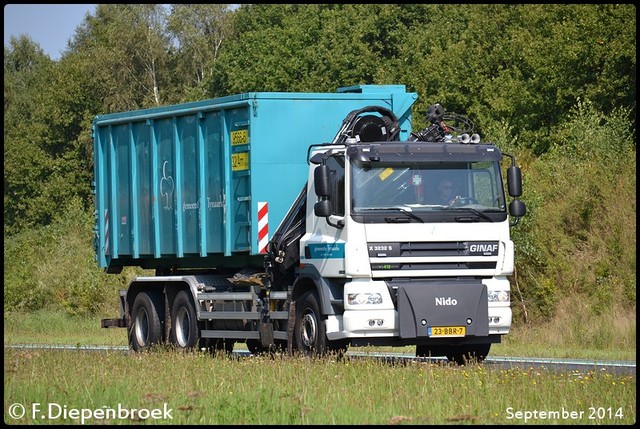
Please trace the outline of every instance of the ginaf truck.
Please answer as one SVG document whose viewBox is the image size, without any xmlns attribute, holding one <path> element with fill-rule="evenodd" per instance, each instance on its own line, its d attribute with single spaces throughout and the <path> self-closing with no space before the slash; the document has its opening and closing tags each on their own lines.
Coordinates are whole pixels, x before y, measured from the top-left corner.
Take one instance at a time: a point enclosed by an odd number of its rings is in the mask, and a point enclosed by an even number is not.
<svg viewBox="0 0 640 429">
<path fill-rule="evenodd" d="M 412 131 L 412 107 L 418 97 L 401 85 L 364 85 L 341 88 L 335 93 L 298 93 L 254 92 L 191 103 L 97 116 L 93 124 L 94 151 L 95 247 L 98 265 L 113 274 L 128 266 L 141 267 L 153 275 L 136 276 L 119 295 L 120 317 L 102 320 L 102 327 L 126 327 L 130 346 L 136 352 L 164 342 L 181 349 L 231 350 L 235 343 L 244 342 L 252 353 L 279 350 L 312 355 L 346 351 L 349 346 L 416 346 L 416 356 L 444 356 L 453 361 L 482 360 L 511 328 L 510 276 L 514 269 L 514 247 L 509 230 L 526 211 L 521 195 L 521 175 L 513 157 L 502 153 L 496 144 L 481 142 L 470 120 L 434 104 L 427 110 L 428 128 Z M 509 204 L 503 184 L 503 169 L 506 173 Z"/>
</svg>

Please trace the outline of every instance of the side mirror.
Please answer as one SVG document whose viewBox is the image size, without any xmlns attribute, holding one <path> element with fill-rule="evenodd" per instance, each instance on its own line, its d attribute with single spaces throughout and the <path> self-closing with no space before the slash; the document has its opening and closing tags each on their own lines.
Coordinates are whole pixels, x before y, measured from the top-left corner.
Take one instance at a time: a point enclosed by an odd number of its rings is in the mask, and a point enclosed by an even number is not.
<svg viewBox="0 0 640 429">
<path fill-rule="evenodd" d="M 315 192 L 318 197 L 329 197 L 331 194 L 331 173 L 329 167 L 325 164 L 317 166 L 314 172 L 314 186 Z"/>
<path fill-rule="evenodd" d="M 518 197 L 522 195 L 522 187 L 521 172 L 520 168 L 512 165 L 507 170 L 507 182 L 509 195 L 513 197 Z"/>
<path fill-rule="evenodd" d="M 326 218 L 327 224 L 340 229 L 344 227 L 344 222 L 339 221 L 336 223 L 331 222 L 331 218 L 333 211 L 332 203 L 329 199 L 332 193 L 331 169 L 325 164 L 320 164 L 314 171 L 314 189 L 316 194 L 319 198 L 319 201 L 314 204 L 314 215 L 319 218 L 322 217 Z"/>
<path fill-rule="evenodd" d="M 509 205 L 509 212 L 511 216 L 518 218 L 524 216 L 526 213 L 526 208 L 525 203 L 520 200 L 517 199 L 512 201 Z"/>
<path fill-rule="evenodd" d="M 314 204 L 314 212 L 315 216 L 320 218 L 323 217 L 328 217 L 332 215 L 333 209 L 332 204 L 330 200 L 324 199 L 326 200 L 321 200 Z"/>
</svg>

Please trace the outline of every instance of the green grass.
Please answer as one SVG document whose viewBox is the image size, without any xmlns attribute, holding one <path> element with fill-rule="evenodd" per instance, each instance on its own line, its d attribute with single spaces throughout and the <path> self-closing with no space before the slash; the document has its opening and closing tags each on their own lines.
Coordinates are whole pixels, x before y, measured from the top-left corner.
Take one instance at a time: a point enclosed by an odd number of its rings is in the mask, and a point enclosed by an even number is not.
<svg viewBox="0 0 640 429">
<path fill-rule="evenodd" d="M 492 353 L 510 356 L 526 356 L 560 358 L 576 358 L 600 360 L 619 360 L 636 361 L 636 307 L 628 308 L 618 305 L 612 306 L 609 310 L 596 314 L 587 308 L 586 301 L 577 296 L 568 296 L 559 303 L 558 310 L 553 318 L 546 322 L 538 322 L 514 326 L 511 333 L 504 337 L 503 343 L 492 349 Z"/>
<path fill-rule="evenodd" d="M 41 311 L 29 313 L 10 312 L 4 314 L 4 344 L 41 344 L 86 345 L 105 345 L 110 346 L 127 345 L 126 330 L 122 329 L 105 329 L 100 327 L 100 316 L 73 316 L 62 312 L 50 311 Z"/>
<path fill-rule="evenodd" d="M 482 365 L 458 366 L 409 361 L 405 364 L 390 365 L 373 358 L 337 360 L 334 356 L 318 359 L 282 355 L 241 358 L 197 352 L 183 353 L 167 347 L 160 347 L 148 353 L 134 353 L 4 348 L 5 423 L 18 424 L 123 424 L 142 423 L 157 424 L 405 424 L 630 424 L 635 422 L 636 377 L 599 372 L 579 373 L 555 372 L 549 369 L 500 369 Z M 125 329 L 103 329 L 97 316 L 72 316 L 59 312 L 5 313 L 5 344 L 48 343 L 83 346 L 94 345 L 125 346 L 127 342 Z M 547 334 L 555 331 L 548 325 L 535 328 L 517 328 L 492 350 L 491 356 L 566 357 L 605 360 L 635 360 L 635 339 L 623 350 L 603 349 L 577 344 L 559 345 L 563 338 L 590 338 L 577 335 L 575 324 L 564 336 Z M 389 351 L 413 353 L 414 347 L 392 348 L 357 347 L 355 351 Z M 149 409 L 161 414 L 164 409 L 171 411 L 161 419 L 145 418 Z M 21 407 L 27 411 L 24 416 L 14 419 L 8 413 Z M 130 414 L 114 415 L 119 406 Z M 235 349 L 246 349 L 245 344 L 237 343 Z M 611 339 L 610 345 L 625 342 Z M 144 410 L 133 416 L 132 409 Z"/>
<path fill-rule="evenodd" d="M 413 362 L 403 365 L 390 365 L 371 358 L 339 360 L 331 356 L 320 359 L 287 356 L 235 358 L 224 355 L 213 356 L 199 352 L 184 353 L 166 348 L 161 348 L 150 353 L 127 354 L 119 352 L 98 353 L 71 351 L 20 350 L 4 349 L 5 411 L 17 402 L 29 412 L 14 420 L 5 412 L 5 422 L 19 424 L 59 424 L 82 423 L 80 416 L 86 412 L 85 423 L 131 424 L 140 422 L 170 424 L 439 424 L 511 424 L 526 423 L 593 424 L 630 424 L 635 422 L 636 406 L 636 377 L 597 372 L 581 373 L 564 373 L 543 369 L 490 369 L 481 365 L 455 366 Z M 158 420 L 125 414 L 94 417 L 94 410 L 116 409 L 170 410 Z M 599 412 L 602 418 L 589 419 L 590 414 Z M 550 416 L 541 417 L 541 412 L 554 412 Z M 562 411 L 576 413 L 574 418 Z M 59 410 L 67 410 L 66 418 Z"/>
</svg>

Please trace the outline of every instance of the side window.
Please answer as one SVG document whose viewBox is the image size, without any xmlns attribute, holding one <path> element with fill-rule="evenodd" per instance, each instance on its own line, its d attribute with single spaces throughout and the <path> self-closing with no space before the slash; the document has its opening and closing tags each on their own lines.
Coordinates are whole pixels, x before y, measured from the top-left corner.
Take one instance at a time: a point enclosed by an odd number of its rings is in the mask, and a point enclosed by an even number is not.
<svg viewBox="0 0 640 429">
<path fill-rule="evenodd" d="M 344 157 L 340 156 L 333 156 L 328 158 L 326 163 L 331 172 L 331 181 L 333 185 L 331 196 L 329 198 L 332 204 L 333 210 L 333 215 L 344 216 L 345 212 L 345 180 Z"/>
</svg>

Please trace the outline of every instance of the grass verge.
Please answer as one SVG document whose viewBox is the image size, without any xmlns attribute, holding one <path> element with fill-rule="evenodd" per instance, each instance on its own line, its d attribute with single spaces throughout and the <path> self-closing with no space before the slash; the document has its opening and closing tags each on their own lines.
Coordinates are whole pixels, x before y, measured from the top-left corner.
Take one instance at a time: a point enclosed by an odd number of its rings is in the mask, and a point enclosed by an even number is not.
<svg viewBox="0 0 640 429">
<path fill-rule="evenodd" d="M 99 353 L 71 351 L 16 350 L 4 349 L 5 385 L 5 422 L 17 424 L 127 424 L 150 423 L 175 424 L 450 424 L 633 424 L 636 418 L 636 375 L 619 375 L 599 372 L 565 373 L 544 369 L 491 369 L 482 365 L 456 366 L 414 362 L 395 366 L 372 358 L 339 360 L 334 356 L 318 359 L 290 356 L 236 358 L 222 354 L 213 356 L 200 352 L 184 353 L 166 348 L 160 348 L 150 353 L 133 354 L 118 352 Z"/>
</svg>

